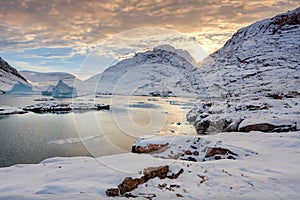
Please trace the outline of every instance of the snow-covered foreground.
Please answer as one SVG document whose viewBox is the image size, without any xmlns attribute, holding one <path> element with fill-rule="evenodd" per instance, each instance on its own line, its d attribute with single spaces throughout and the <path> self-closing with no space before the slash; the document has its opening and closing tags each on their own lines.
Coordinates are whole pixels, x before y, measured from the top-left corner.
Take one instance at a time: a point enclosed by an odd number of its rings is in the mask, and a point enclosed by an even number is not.
<svg viewBox="0 0 300 200">
<path fill-rule="evenodd" d="M 0 199 L 108 199 L 105 193 L 106 189 L 116 187 L 126 177 L 141 177 L 140 171 L 148 167 L 155 167 L 168 164 L 174 173 L 183 168 L 184 172 L 176 179 L 151 179 L 130 193 L 139 197 L 136 199 L 145 199 L 153 194 L 157 196 L 153 199 L 163 199 L 181 196 L 186 199 L 300 199 L 300 173 L 299 169 L 300 163 L 300 131 L 284 133 L 267 133 L 257 132 L 243 133 L 239 132 L 223 133 L 218 137 L 214 136 L 200 136 L 213 141 L 220 141 L 227 146 L 241 147 L 259 153 L 245 157 L 240 157 L 235 160 L 229 159 L 201 162 L 196 162 L 177 160 L 156 158 L 151 155 L 130 153 L 96 158 L 84 157 L 62 158 L 50 158 L 38 164 L 17 165 L 0 169 Z M 177 142 L 185 140 L 176 139 Z"/>
</svg>

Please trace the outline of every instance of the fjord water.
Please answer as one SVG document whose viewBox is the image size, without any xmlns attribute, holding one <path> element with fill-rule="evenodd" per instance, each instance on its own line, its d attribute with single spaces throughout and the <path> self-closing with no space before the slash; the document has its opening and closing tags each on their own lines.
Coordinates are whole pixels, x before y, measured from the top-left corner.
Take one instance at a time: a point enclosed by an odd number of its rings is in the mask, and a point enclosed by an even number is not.
<svg viewBox="0 0 300 200">
<path fill-rule="evenodd" d="M 3 167 L 21 163 L 37 163 L 49 157 L 64 156 L 92 156 L 96 157 L 101 156 L 129 152 L 136 138 L 142 135 L 152 135 L 157 133 L 168 134 L 175 134 L 179 133 L 188 134 L 195 134 L 194 128 L 186 122 L 185 116 L 189 107 L 177 105 L 170 105 L 169 99 L 129 96 L 101 96 L 100 98 L 88 97 L 80 97 L 73 99 L 55 99 L 56 102 L 97 103 L 106 103 L 111 105 L 111 111 L 92 111 L 58 114 L 50 113 L 44 114 L 30 113 L 5 116 L 0 116 L 0 167 Z M 42 96 L 24 96 L 0 95 L 0 105 L 20 107 L 40 103 L 33 100 Z M 170 98 L 179 102 L 191 103 L 191 99 L 180 99 Z"/>
</svg>

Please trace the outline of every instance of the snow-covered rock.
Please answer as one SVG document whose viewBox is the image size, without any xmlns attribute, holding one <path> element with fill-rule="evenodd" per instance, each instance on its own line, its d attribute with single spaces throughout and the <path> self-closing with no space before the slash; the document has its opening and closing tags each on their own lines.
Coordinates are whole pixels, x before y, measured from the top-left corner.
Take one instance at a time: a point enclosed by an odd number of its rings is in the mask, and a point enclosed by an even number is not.
<svg viewBox="0 0 300 200">
<path fill-rule="evenodd" d="M 61 80 L 59 80 L 57 84 L 53 89 L 52 97 L 53 96 L 55 98 L 70 98 L 75 97 L 77 96 L 77 92 L 75 88 L 71 87 L 66 84 Z"/>
<path fill-rule="evenodd" d="M 21 108 L 14 107 L 8 106 L 0 106 L 0 115 L 4 115 L 19 114 L 23 114 L 28 112 L 26 111 Z"/>
<path fill-rule="evenodd" d="M 179 160 L 186 160 L 198 162 L 202 162 L 210 160 L 229 159 L 239 159 L 243 157 L 256 154 L 257 153 L 240 147 L 234 146 L 229 146 L 210 139 L 204 136 L 194 136 L 172 135 L 156 135 L 152 136 L 145 136 L 138 138 L 132 147 L 132 153 L 146 153 L 151 155 L 155 157 Z"/>
<path fill-rule="evenodd" d="M 63 102 L 65 103 L 59 102 L 48 102 L 44 103 L 40 103 L 32 105 L 26 106 L 22 110 L 36 112 L 36 113 L 57 112 L 61 112 L 78 111 L 97 110 L 109 110 L 110 108 L 111 107 L 107 104 L 103 104 L 83 103 L 71 103 Z"/>
<path fill-rule="evenodd" d="M 256 98 L 244 100 L 240 98 L 230 101 L 216 101 L 212 103 L 204 103 L 199 104 L 187 114 L 187 120 L 191 123 L 193 123 L 198 133 L 202 134 L 205 133 L 217 133 L 221 131 L 247 131 L 282 132 L 300 130 L 299 126 L 300 122 L 299 117 L 300 109 L 299 111 L 300 98 L 289 98 L 275 99 L 267 97 L 254 97 Z"/>
<path fill-rule="evenodd" d="M 4 60 L 0 57 L 0 92 L 2 93 L 9 90 L 17 83 L 21 83 L 26 85 L 30 85 L 29 84 L 25 78 L 20 74 L 19 74 L 17 70 L 11 66 Z"/>
</svg>

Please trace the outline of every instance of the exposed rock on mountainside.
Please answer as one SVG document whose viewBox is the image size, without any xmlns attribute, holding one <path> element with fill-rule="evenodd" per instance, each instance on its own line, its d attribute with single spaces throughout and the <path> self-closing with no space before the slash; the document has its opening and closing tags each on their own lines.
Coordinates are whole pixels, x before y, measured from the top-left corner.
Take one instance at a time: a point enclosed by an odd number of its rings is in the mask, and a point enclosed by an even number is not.
<svg viewBox="0 0 300 200">
<path fill-rule="evenodd" d="M 19 74 L 17 70 L 11 66 L 4 60 L 0 57 L 0 92 L 2 93 L 9 90 L 17 83 L 22 83 L 26 85 L 30 85 L 29 84 L 25 78 L 20 74 Z"/>
</svg>

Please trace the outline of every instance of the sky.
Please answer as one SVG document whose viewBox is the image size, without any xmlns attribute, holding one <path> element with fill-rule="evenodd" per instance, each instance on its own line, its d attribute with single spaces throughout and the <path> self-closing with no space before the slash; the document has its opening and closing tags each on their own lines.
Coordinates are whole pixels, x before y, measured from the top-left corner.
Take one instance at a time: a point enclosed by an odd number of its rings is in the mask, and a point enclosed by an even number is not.
<svg viewBox="0 0 300 200">
<path fill-rule="evenodd" d="M 119 60 L 130 57 L 135 53 L 145 51 L 162 44 L 169 44 L 189 51 L 196 61 L 200 61 L 208 54 L 222 47 L 227 40 L 239 29 L 259 20 L 272 17 L 280 13 L 294 9 L 300 5 L 300 0 L 289 1 L 281 0 L 185 0 L 62 0 L 0 0 L 0 57 L 6 60 L 14 67 L 19 70 L 30 70 L 43 72 L 64 71 L 76 75 L 81 79 L 85 79 L 94 74 L 98 73 Z"/>
</svg>

